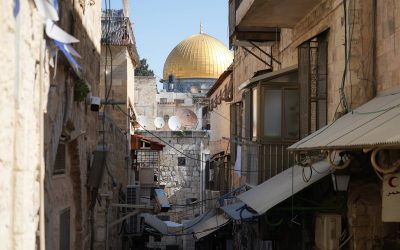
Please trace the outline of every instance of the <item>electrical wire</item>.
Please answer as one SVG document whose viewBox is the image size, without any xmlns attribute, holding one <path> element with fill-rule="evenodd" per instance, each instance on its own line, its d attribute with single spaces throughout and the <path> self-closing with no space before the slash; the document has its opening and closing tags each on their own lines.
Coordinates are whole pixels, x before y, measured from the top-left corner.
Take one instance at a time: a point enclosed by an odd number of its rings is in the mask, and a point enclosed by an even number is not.
<svg viewBox="0 0 400 250">
<path fill-rule="evenodd" d="M 146 229 L 144 229 L 150 233 L 160 236 L 174 236 L 176 237 L 181 236 L 194 235 L 211 231 L 214 231 L 219 229 L 231 223 L 232 221 L 230 218 L 228 221 L 220 225 L 213 227 L 205 229 L 201 231 L 195 232 L 191 232 L 175 234 L 164 234 L 160 232 L 157 232 Z"/>
<path fill-rule="evenodd" d="M 148 130 L 143 126 L 139 123 L 137 123 L 142 129 L 170 147 L 183 156 L 184 156 L 190 159 L 204 163 L 207 163 L 207 161 L 204 161 L 200 159 L 196 158 L 186 154 L 180 150 L 176 148 L 172 145 L 162 138 L 158 136 L 152 132 Z M 255 170 L 239 170 L 232 168 L 226 168 L 233 171 L 238 171 L 243 173 L 250 172 L 259 172 Z M 129 119 L 134 120 L 131 116 L 124 111 L 117 105 L 115 105 L 120 112 L 121 112 L 127 116 L 128 116 Z M 225 167 L 224 169 L 226 169 Z"/>
</svg>

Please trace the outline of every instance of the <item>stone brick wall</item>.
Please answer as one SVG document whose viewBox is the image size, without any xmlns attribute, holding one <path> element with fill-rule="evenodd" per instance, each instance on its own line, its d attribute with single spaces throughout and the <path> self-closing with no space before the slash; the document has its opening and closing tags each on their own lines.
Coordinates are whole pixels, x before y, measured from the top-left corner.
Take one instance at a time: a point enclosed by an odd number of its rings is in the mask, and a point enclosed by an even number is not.
<svg viewBox="0 0 400 250">
<path fill-rule="evenodd" d="M 159 181 L 160 185 L 165 185 L 165 191 L 169 201 L 172 205 L 175 204 L 185 205 L 188 199 L 193 198 L 199 200 L 204 198 L 202 193 L 203 185 L 201 182 L 204 174 L 201 169 L 204 167 L 200 161 L 194 159 L 201 159 L 202 154 L 208 153 L 207 149 L 208 143 L 208 133 L 203 131 L 173 132 L 152 131 L 157 137 L 145 132 L 144 136 L 160 142 L 165 145 L 166 144 L 156 137 L 161 138 L 172 146 L 190 157 L 186 157 L 171 147 L 167 145 L 160 154 L 160 168 Z M 199 207 L 190 207 L 180 208 L 176 206 L 166 214 L 174 221 L 179 222 L 184 219 L 189 219 L 200 212 Z M 178 157 L 185 157 L 185 164 L 181 166 L 178 165 Z"/>
<path fill-rule="evenodd" d="M 210 155 L 212 155 L 222 151 L 229 152 L 229 142 L 230 132 L 230 103 L 224 102 L 226 101 L 221 101 L 221 104 L 218 104 L 217 107 L 210 111 L 210 127 L 211 125 L 210 134 Z M 216 95 L 220 93 L 220 90 L 224 90 L 225 86 L 230 82 L 231 76 L 228 76 L 220 86 L 215 91 L 210 98 L 215 98 Z"/>
<path fill-rule="evenodd" d="M 60 213 L 66 209 L 70 209 L 70 246 L 74 249 L 86 249 L 90 247 L 91 241 L 90 237 L 92 228 L 88 219 L 90 199 L 94 199 L 86 185 L 92 153 L 98 143 L 100 123 L 98 119 L 98 113 L 90 111 L 89 105 L 86 101 L 78 102 L 74 100 L 74 87 L 77 82 L 77 77 L 60 53 L 56 68 L 50 68 L 50 89 L 48 95 L 47 113 L 44 119 L 44 140 L 46 171 L 45 187 L 46 247 L 50 249 L 59 249 L 60 239 L 59 231 L 60 227 Z M 67 1 L 60 1 L 60 17 L 59 26 L 76 37 L 81 41 L 73 46 L 83 58 L 77 60 L 83 71 L 83 78 L 89 83 L 92 95 L 99 96 L 100 66 L 100 27 L 101 3 L 95 2 L 90 3 Z M 66 173 L 54 176 L 53 171 L 58 145 L 62 140 L 67 146 L 66 161 Z"/>
<path fill-rule="evenodd" d="M 103 174 L 102 182 L 98 191 L 98 195 L 100 202 L 97 201 L 93 211 L 94 215 L 94 249 L 104 249 L 106 245 L 106 238 L 108 242 L 108 246 L 112 249 L 121 249 L 122 244 L 119 232 L 121 224 L 107 228 L 106 224 L 108 224 L 123 216 L 117 212 L 119 210 L 108 205 L 111 203 L 122 203 L 119 199 L 120 191 L 125 189 L 128 182 L 128 162 L 126 157 L 129 155 L 126 135 L 108 115 L 106 114 L 104 122 L 106 127 L 104 141 L 108 149 L 107 153 L 106 164 Z M 103 139 L 101 135 L 98 141 L 98 145 L 103 145 Z M 100 114 L 99 119 L 103 123 L 103 114 Z"/>
<path fill-rule="evenodd" d="M 0 76 L 0 118 L 2 122 L 2 128 L 0 133 L 0 240 L 2 249 L 35 249 L 39 244 L 37 234 L 39 223 L 39 211 L 43 173 L 44 169 L 42 140 L 43 134 L 43 114 L 46 108 L 48 82 L 46 78 L 47 64 L 45 57 L 45 42 L 43 38 L 43 23 L 32 1 L 20 1 L 20 8 L 16 16 L 13 15 L 15 1 L 0 1 L 0 31 L 1 35 L 0 40 L 2 44 L 0 48 L 0 63 L 3 72 Z"/>
<path fill-rule="evenodd" d="M 125 103 L 118 106 L 124 111 L 122 112 L 128 113 L 129 95 L 129 91 L 132 87 L 134 78 L 131 74 L 128 74 L 129 71 L 134 71 L 126 46 L 109 46 L 101 45 L 101 64 L 100 68 L 103 70 L 100 76 L 100 96 L 103 101 L 108 96 L 109 101 Z M 117 108 L 110 105 L 107 105 L 104 109 L 117 124 L 121 129 L 126 130 L 128 122 L 128 117 Z M 107 64 L 107 94 L 106 91 L 104 69 Z M 112 71 L 110 70 L 112 65 Z M 106 60 L 106 54 L 107 56 L 107 61 Z"/>
<path fill-rule="evenodd" d="M 155 77 L 147 76 L 135 76 L 135 89 L 134 91 L 135 109 L 138 115 L 147 117 L 148 122 L 148 127 L 145 129 L 152 130 L 157 130 L 154 124 L 154 120 L 157 116 L 157 103 L 156 99 L 157 93 L 157 86 Z"/>
<path fill-rule="evenodd" d="M 400 88 L 400 55 L 399 51 L 400 45 L 400 1 L 383 0 L 379 0 L 376 11 L 376 47 L 376 76 L 377 92 L 379 93 Z"/>
</svg>

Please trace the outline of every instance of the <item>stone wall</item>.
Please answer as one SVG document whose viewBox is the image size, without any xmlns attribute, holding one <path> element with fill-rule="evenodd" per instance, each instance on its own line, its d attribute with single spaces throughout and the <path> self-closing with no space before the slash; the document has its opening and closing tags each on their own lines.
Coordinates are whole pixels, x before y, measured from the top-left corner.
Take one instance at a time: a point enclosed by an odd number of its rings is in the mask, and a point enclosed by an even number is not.
<svg viewBox="0 0 400 250">
<path fill-rule="evenodd" d="M 157 103 L 156 99 L 157 93 L 157 89 L 156 78 L 151 76 L 135 76 L 135 91 L 134 95 L 135 103 L 135 108 L 137 115 L 146 117 L 148 122 L 148 127 L 145 129 L 152 130 L 157 130 L 154 124 L 154 120 L 157 116 Z"/>
<path fill-rule="evenodd" d="M 217 104 L 217 107 L 210 111 L 210 154 L 211 156 L 222 151 L 229 152 L 230 123 L 230 103 L 222 100 L 220 104 Z M 214 98 L 215 100 L 216 95 L 219 95 L 221 90 L 224 91 L 225 87 L 231 80 L 231 74 L 223 82 L 213 93 L 210 97 L 210 99 Z"/>
<path fill-rule="evenodd" d="M 110 102 L 117 102 L 120 108 L 126 113 L 128 113 L 128 107 L 129 101 L 131 101 L 128 95 L 128 89 L 131 89 L 134 83 L 134 78 L 131 74 L 127 75 L 129 71 L 134 71 L 134 69 L 126 46 L 123 46 L 101 45 L 101 63 L 100 67 L 103 71 L 107 63 L 107 73 L 102 72 L 100 75 L 100 96 L 102 100 L 105 100 L 107 96 Z M 118 125 L 122 130 L 127 130 L 128 117 L 117 108 L 110 105 L 103 108 Z M 106 77 L 107 87 L 105 84 L 105 76 Z"/>
<path fill-rule="evenodd" d="M 376 67 L 376 78 L 377 92 L 380 93 L 394 89 L 398 90 L 400 87 L 400 54 L 399 50 L 400 46 L 400 1 L 380 0 L 377 5 L 376 14 L 376 59 L 375 63 Z"/>
<path fill-rule="evenodd" d="M 15 1 L 0 1 L 0 31 L 1 35 L 0 40 L 3 45 L 0 49 L 0 63 L 3 72 L 0 76 L 0 119 L 3 123 L 0 133 L 0 240 L 2 249 L 36 249 L 39 245 L 39 230 L 43 230 L 42 224 L 39 229 L 39 209 L 41 205 L 42 189 L 44 171 L 42 138 L 43 134 L 43 114 L 46 108 L 48 81 L 46 73 L 48 68 L 45 56 L 45 42 L 43 38 L 43 20 L 39 15 L 33 1 L 19 1 L 19 9 L 15 8 Z"/>
<path fill-rule="evenodd" d="M 160 154 L 160 170 L 159 181 L 160 185 L 165 185 L 165 191 L 169 201 L 173 208 L 167 213 L 172 221 L 179 222 L 182 220 L 191 218 L 195 215 L 200 213 L 199 207 L 174 207 L 174 204 L 185 205 L 187 204 L 188 199 L 204 199 L 204 188 L 201 182 L 204 181 L 204 165 L 200 160 L 196 160 L 209 153 L 207 149 L 208 145 L 208 133 L 204 131 L 172 132 L 153 131 L 153 135 L 146 133 L 143 134 L 144 136 L 160 142 L 166 146 Z M 179 156 L 185 158 L 185 163 L 179 166 L 178 161 Z M 189 157 L 184 156 L 179 152 L 182 152 Z M 172 146 L 166 145 L 166 142 Z M 162 142 L 159 138 L 163 140 Z"/>
<path fill-rule="evenodd" d="M 122 241 L 119 232 L 121 224 L 118 224 L 112 227 L 107 228 L 106 224 L 109 224 L 123 216 L 118 211 L 118 209 L 110 206 L 110 203 L 124 203 L 119 199 L 120 195 L 120 191 L 124 191 L 128 183 L 128 164 L 127 157 L 129 156 L 128 149 L 128 144 L 127 136 L 110 117 L 106 114 L 104 118 L 105 129 L 105 138 L 99 137 L 98 145 L 101 146 L 104 142 L 108 150 L 107 152 L 106 165 L 103 174 L 102 182 L 98 191 L 98 195 L 100 202 L 96 202 L 93 210 L 94 216 L 94 249 L 104 249 L 106 244 L 112 249 L 121 249 Z M 99 119 L 103 123 L 103 114 L 100 114 Z"/>
<path fill-rule="evenodd" d="M 59 59 L 55 62 L 57 66 L 50 69 L 50 87 L 48 98 L 47 113 L 45 117 L 44 128 L 45 133 L 44 140 L 46 171 L 45 189 L 46 245 L 47 249 L 60 249 L 60 214 L 68 208 L 70 212 L 70 247 L 74 249 L 86 249 L 90 247 L 92 228 L 88 219 L 90 201 L 94 198 L 86 185 L 92 153 L 98 143 L 100 122 L 98 120 L 98 113 L 90 111 L 89 103 L 85 101 L 78 102 L 74 100 L 74 88 L 78 81 L 78 77 L 72 70 L 63 56 L 59 53 Z M 90 86 L 92 95 L 99 96 L 100 65 L 100 39 L 101 31 L 100 27 L 101 3 L 84 4 L 76 1 L 60 1 L 60 17 L 59 26 L 76 37 L 81 41 L 73 46 L 83 58 L 77 60 L 82 68 L 83 78 Z M 60 142 L 65 143 L 66 147 L 66 171 L 62 174 L 54 174 L 57 149 Z"/>
</svg>

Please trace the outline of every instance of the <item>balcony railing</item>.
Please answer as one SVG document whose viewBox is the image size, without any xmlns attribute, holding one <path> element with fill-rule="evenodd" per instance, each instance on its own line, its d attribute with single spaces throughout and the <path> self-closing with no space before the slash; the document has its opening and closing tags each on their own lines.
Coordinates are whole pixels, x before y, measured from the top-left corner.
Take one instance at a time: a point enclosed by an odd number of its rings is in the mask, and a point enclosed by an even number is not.
<svg viewBox="0 0 400 250">
<path fill-rule="evenodd" d="M 246 140 L 242 140 L 240 144 L 242 149 L 241 156 L 242 170 L 246 178 L 246 182 L 253 185 L 256 185 L 267 180 L 289 168 L 295 164 L 295 159 L 294 155 L 288 152 L 287 148 L 295 142 L 261 143 Z"/>
</svg>

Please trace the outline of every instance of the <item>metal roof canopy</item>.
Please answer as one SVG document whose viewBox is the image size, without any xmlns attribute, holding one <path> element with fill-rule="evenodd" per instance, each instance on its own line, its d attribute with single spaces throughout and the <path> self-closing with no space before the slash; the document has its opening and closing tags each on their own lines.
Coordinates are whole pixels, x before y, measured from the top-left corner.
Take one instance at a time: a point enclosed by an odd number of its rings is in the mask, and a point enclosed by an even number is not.
<svg viewBox="0 0 400 250">
<path fill-rule="evenodd" d="M 293 65 L 282 69 L 270 72 L 257 76 L 251 78 L 247 80 L 238 86 L 239 91 L 245 88 L 246 88 L 256 82 L 261 81 L 270 81 L 276 78 L 289 74 L 296 72 L 298 69 L 298 65 Z"/>
<path fill-rule="evenodd" d="M 400 92 L 379 96 L 364 104 L 358 108 L 312 134 L 292 145 L 288 149 L 294 151 L 329 149 L 360 149 L 367 148 L 378 145 L 386 145 L 391 146 L 400 144 Z"/>
<path fill-rule="evenodd" d="M 244 193 L 236 196 L 242 201 L 257 212 L 260 216 L 267 211 L 283 201 L 329 174 L 331 168 L 329 163 L 321 161 L 313 164 L 312 168 L 306 168 L 296 165 L 286 170 Z M 311 176 L 308 182 L 303 181 L 303 170 L 306 176 Z"/>
<path fill-rule="evenodd" d="M 208 235 L 217 230 L 225 225 L 226 225 L 229 220 L 229 219 L 226 218 L 224 214 L 219 214 L 205 220 L 200 223 L 194 225 L 192 230 L 195 238 L 198 239 L 202 238 Z"/>
<path fill-rule="evenodd" d="M 258 214 L 250 212 L 250 211 L 245 208 L 246 204 L 242 202 L 239 202 L 231 204 L 221 207 L 221 208 L 228 216 L 235 220 L 240 220 L 244 219 L 244 220 L 259 216 Z"/>
</svg>

